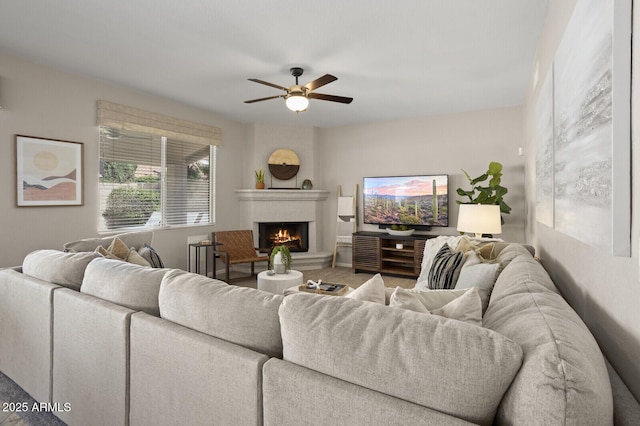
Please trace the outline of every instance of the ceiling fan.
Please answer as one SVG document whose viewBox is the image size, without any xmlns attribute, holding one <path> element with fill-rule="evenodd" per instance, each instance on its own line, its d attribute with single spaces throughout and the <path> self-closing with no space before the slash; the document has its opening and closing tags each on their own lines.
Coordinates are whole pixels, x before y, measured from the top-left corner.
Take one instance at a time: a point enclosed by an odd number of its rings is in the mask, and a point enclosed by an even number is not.
<svg viewBox="0 0 640 426">
<path fill-rule="evenodd" d="M 291 75 L 295 77 L 295 84 L 289 87 L 285 87 L 257 79 L 251 78 L 247 80 L 284 90 L 287 94 L 284 94 L 245 101 L 245 103 L 250 103 L 279 98 L 285 98 L 287 107 L 291 110 L 297 112 L 301 112 L 306 110 L 309 103 L 309 99 L 314 99 L 330 101 L 348 104 L 352 102 L 354 98 L 316 93 L 313 91 L 338 79 L 337 77 L 327 74 L 304 85 L 299 85 L 298 78 L 303 74 L 304 70 L 299 67 L 294 67 L 290 69 Z"/>
</svg>

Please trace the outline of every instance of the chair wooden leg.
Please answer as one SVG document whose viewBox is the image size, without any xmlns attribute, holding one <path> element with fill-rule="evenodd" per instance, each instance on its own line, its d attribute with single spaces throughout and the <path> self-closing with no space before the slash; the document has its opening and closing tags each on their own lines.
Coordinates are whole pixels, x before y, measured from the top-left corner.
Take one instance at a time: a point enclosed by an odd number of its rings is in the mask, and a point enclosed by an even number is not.
<svg viewBox="0 0 640 426">
<path fill-rule="evenodd" d="M 255 262 L 251 262 L 251 276 L 253 277 L 255 274 L 255 272 L 254 268 Z"/>
<path fill-rule="evenodd" d="M 226 263 L 225 261 L 226 277 L 226 281 L 229 285 L 230 283 L 230 267 L 229 263 L 231 263 L 227 261 Z"/>
</svg>

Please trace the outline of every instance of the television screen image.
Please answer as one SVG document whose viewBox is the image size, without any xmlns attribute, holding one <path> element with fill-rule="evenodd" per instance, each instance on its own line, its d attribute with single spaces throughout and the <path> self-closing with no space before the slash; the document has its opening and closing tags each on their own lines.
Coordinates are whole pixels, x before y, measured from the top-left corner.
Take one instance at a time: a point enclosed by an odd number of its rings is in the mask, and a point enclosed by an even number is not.
<svg viewBox="0 0 640 426">
<path fill-rule="evenodd" d="M 365 177 L 363 188 L 363 221 L 367 224 L 389 225 L 426 226 L 448 226 L 448 175 L 415 175 L 411 176 L 377 177 Z"/>
</svg>

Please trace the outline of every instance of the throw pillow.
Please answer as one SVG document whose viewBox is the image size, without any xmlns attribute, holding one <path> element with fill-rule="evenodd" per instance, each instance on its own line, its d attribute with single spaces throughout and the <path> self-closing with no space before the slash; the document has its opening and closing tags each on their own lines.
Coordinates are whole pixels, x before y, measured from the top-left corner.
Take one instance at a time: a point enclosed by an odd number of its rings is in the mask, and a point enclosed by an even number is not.
<svg viewBox="0 0 640 426">
<path fill-rule="evenodd" d="M 489 301 L 490 294 L 496 281 L 500 264 L 498 263 L 488 263 L 482 262 L 480 257 L 476 252 L 472 251 L 467 254 L 467 258 L 461 269 L 455 288 L 458 289 L 478 288 L 482 304 L 483 313 L 487 309 Z"/>
<path fill-rule="evenodd" d="M 495 248 L 496 248 L 494 243 L 488 243 L 483 245 L 475 251 L 482 257 L 480 258 L 484 259 L 486 261 L 493 260 L 497 257 Z"/>
<path fill-rule="evenodd" d="M 139 253 L 143 258 L 149 262 L 152 267 L 157 268 L 164 268 L 164 264 L 155 249 L 149 245 L 145 244 L 142 248 L 139 249 Z"/>
<path fill-rule="evenodd" d="M 145 259 L 132 247 L 129 251 L 128 256 L 127 254 L 126 262 L 146 267 L 151 267 L 151 264 Z"/>
<path fill-rule="evenodd" d="M 471 288 L 464 293 L 464 294 L 438 309 L 431 311 L 432 314 L 462 321 L 479 326 L 482 326 L 482 302 L 477 288 Z"/>
<path fill-rule="evenodd" d="M 425 242 L 425 246 L 423 252 L 423 257 L 421 265 L 421 273 L 414 288 L 429 288 L 428 282 L 429 282 L 428 276 L 435 257 L 439 250 L 445 245 L 447 245 L 452 248 L 457 246 L 462 236 L 437 236 L 439 237 L 429 239 Z"/>
<path fill-rule="evenodd" d="M 383 280 L 380 274 L 377 274 L 357 288 L 352 292 L 346 295 L 345 297 L 357 300 L 372 302 L 385 305 L 385 288 Z"/>
<path fill-rule="evenodd" d="M 424 289 L 418 289 L 414 288 L 406 291 L 412 293 L 430 312 L 440 308 L 448 303 L 461 296 L 468 290 L 466 289 L 434 290 Z"/>
<path fill-rule="evenodd" d="M 448 245 L 444 245 L 438 252 L 435 257 L 428 276 L 428 287 L 431 289 L 450 289 L 454 288 L 459 274 L 464 261 L 464 253 L 452 251 Z"/>
<path fill-rule="evenodd" d="M 102 246 L 98 246 L 95 250 L 95 253 L 97 253 L 106 258 L 117 260 L 123 260 L 114 255 Z"/>
<path fill-rule="evenodd" d="M 114 255 L 116 257 L 122 260 L 126 259 L 129 253 L 129 248 L 119 237 L 115 237 L 107 249 L 107 251 Z"/>
<path fill-rule="evenodd" d="M 390 298 L 389 305 L 391 307 L 400 308 L 422 313 L 430 313 L 430 312 L 421 301 L 417 298 L 415 294 L 411 292 L 400 287 L 396 287 L 392 294 Z"/>
</svg>

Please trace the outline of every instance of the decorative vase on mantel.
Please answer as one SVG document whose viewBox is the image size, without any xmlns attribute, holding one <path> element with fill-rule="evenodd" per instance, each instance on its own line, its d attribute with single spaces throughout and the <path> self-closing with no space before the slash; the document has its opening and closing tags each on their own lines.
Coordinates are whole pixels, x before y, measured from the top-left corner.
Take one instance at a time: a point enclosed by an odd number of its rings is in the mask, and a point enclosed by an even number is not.
<svg viewBox="0 0 640 426">
<path fill-rule="evenodd" d="M 259 190 L 265 189 L 265 183 L 263 182 L 256 182 L 256 186 L 255 184 L 256 189 L 261 189 Z"/>
</svg>

